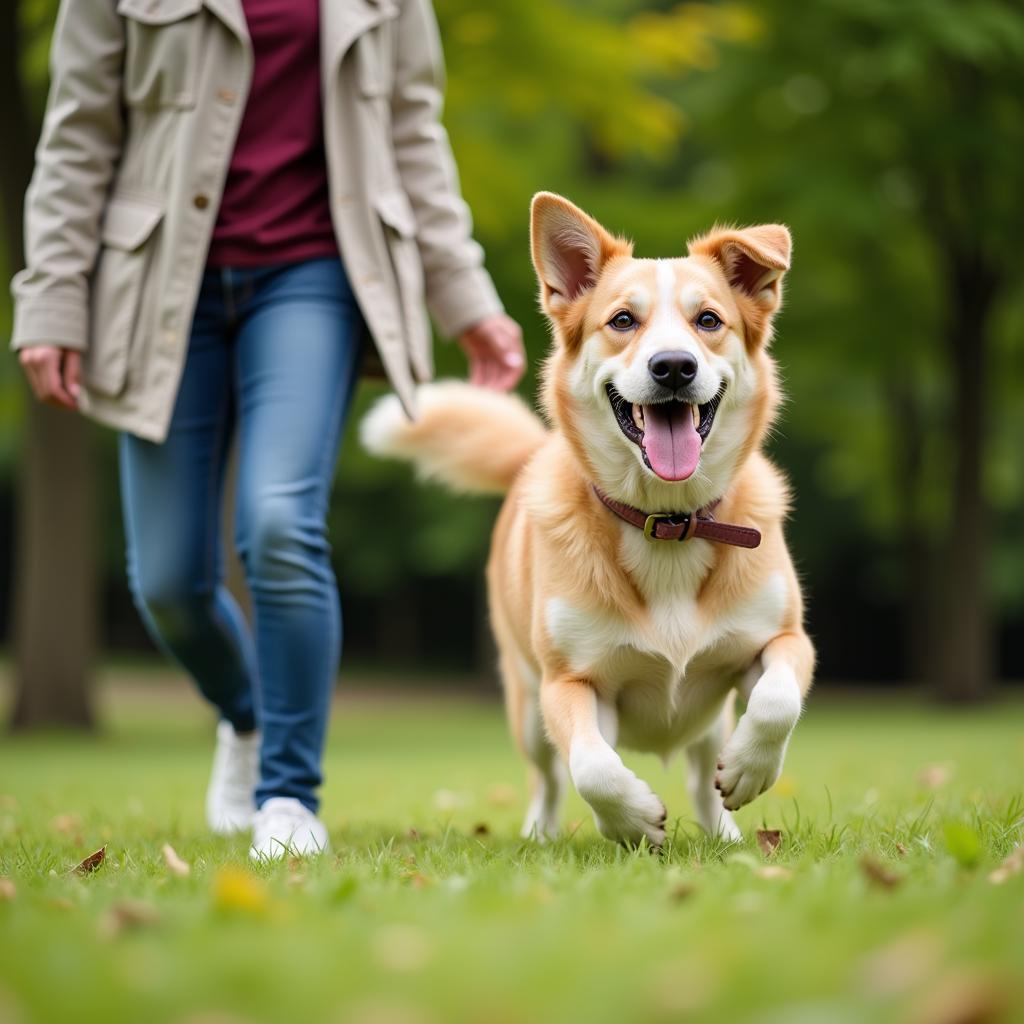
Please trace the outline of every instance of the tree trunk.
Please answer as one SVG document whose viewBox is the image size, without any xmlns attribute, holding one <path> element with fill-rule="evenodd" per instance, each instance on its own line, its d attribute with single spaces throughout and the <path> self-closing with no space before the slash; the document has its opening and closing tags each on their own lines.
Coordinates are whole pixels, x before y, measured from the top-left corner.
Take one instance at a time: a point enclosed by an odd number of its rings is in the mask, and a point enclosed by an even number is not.
<svg viewBox="0 0 1024 1024">
<path fill-rule="evenodd" d="M 91 728 L 95 722 L 87 683 L 95 645 L 94 485 L 88 425 L 78 416 L 33 402 L 29 408 L 18 493 L 14 599 L 15 610 L 16 698 L 11 726 L 18 729 L 57 726 Z"/>
<path fill-rule="evenodd" d="M 981 700 L 991 693 L 994 667 L 994 645 L 987 586 L 988 518 L 983 486 L 986 391 L 990 316 L 996 282 L 974 261 L 966 260 L 953 267 L 951 294 L 956 305 L 948 340 L 953 392 L 951 442 L 955 455 L 951 519 L 945 553 L 940 565 L 941 606 L 936 644 L 941 655 L 936 665 L 936 691 L 941 700 L 964 702 Z"/>
<path fill-rule="evenodd" d="M 95 573 L 94 568 L 94 477 L 88 427 L 81 418 L 31 402 L 28 409 L 17 500 L 13 637 L 16 689 L 12 726 L 18 728 L 59 725 L 90 728 L 94 722 L 88 688 L 88 674 L 94 648 Z M 3 204 L 7 264 L 11 270 L 21 265 L 23 247 L 21 204 L 31 171 L 36 132 L 25 115 L 28 107 L 19 72 L 19 3 L 0 4 L 0 136 L 4 141 L 4 156 L 0 163 L 0 198 Z"/>
<path fill-rule="evenodd" d="M 893 380 L 887 391 L 890 413 L 891 432 L 896 448 L 894 491 L 898 499 L 899 531 L 902 567 L 903 675 L 917 686 L 935 679 L 937 660 L 934 638 L 937 632 L 933 546 L 921 508 L 925 469 L 924 464 L 926 428 L 919 398 L 915 391 L 912 374 Z"/>
</svg>

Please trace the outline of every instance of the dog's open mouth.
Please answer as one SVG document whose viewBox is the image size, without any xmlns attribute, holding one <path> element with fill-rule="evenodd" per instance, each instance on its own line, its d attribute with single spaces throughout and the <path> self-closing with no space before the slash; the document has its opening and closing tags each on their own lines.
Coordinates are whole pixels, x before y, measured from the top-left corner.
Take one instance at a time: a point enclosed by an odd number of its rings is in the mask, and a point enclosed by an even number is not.
<svg viewBox="0 0 1024 1024">
<path fill-rule="evenodd" d="M 709 402 L 697 405 L 674 400 L 648 405 L 633 404 L 622 398 L 611 383 L 607 384 L 607 393 L 617 422 L 624 435 L 639 447 L 645 463 L 660 478 L 670 481 L 680 481 L 689 478 L 696 469 L 704 442 L 712 429 L 716 413 L 726 389 L 724 381 L 718 392 Z"/>
</svg>

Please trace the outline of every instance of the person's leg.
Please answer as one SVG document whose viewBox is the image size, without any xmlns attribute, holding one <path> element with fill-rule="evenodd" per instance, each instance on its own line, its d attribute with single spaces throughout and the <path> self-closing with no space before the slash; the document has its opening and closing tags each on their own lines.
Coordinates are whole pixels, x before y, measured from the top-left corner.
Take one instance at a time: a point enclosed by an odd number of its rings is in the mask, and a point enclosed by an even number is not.
<svg viewBox="0 0 1024 1024">
<path fill-rule="evenodd" d="M 237 391 L 239 403 L 240 457 L 237 503 L 237 543 L 254 604 L 262 732 L 261 776 L 256 795 L 257 808 L 273 798 L 291 798 L 315 813 L 327 719 L 340 650 L 340 609 L 324 526 L 342 428 L 355 383 L 364 328 L 362 317 L 339 260 L 319 259 L 253 274 L 253 292 L 245 303 L 237 337 Z"/>
<path fill-rule="evenodd" d="M 124 433 L 119 439 L 122 502 L 126 534 L 128 574 L 131 591 L 147 629 L 158 646 L 194 678 L 200 690 L 239 735 L 255 730 L 255 653 L 245 620 L 223 583 L 220 512 L 225 461 L 232 429 L 231 329 L 221 290 L 219 274 L 206 275 L 193 326 L 185 369 L 166 442 L 158 445 Z"/>
</svg>

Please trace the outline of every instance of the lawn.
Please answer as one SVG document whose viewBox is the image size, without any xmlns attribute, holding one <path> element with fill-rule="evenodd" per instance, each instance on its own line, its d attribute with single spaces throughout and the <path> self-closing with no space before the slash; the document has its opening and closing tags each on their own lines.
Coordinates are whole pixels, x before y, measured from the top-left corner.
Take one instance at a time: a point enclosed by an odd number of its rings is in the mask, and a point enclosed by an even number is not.
<svg viewBox="0 0 1024 1024">
<path fill-rule="evenodd" d="M 624 851 L 602 841 L 575 795 L 567 806 L 568 837 L 543 848 L 516 837 L 524 800 L 523 773 L 496 703 L 427 696 L 343 697 L 334 709 L 323 811 L 335 849 L 319 862 L 249 867 L 245 842 L 213 839 L 202 828 L 202 798 L 211 741 L 211 722 L 200 705 L 158 685 L 106 693 L 106 729 L 99 738 L 56 736 L 0 739 L 0 946 L 0 1022 L 245 1022 L 249 1021 L 423 1024 L 704 1020 L 790 1024 L 905 1021 L 921 1024 L 1024 1020 L 1024 872 L 991 875 L 1024 837 L 1024 705 L 1018 700 L 979 710 L 944 710 L 888 695 L 814 698 L 792 742 L 785 774 L 773 791 L 737 816 L 748 841 L 732 848 L 703 839 L 690 816 L 681 764 L 627 756 L 670 806 L 670 839 L 662 853 Z M 754 837 L 757 829 L 781 830 L 780 849 L 766 857 Z M 104 845 L 106 859 L 92 874 L 75 874 L 75 865 Z M 190 869 L 186 876 L 170 870 L 162 851 L 169 843 Z"/>
</svg>

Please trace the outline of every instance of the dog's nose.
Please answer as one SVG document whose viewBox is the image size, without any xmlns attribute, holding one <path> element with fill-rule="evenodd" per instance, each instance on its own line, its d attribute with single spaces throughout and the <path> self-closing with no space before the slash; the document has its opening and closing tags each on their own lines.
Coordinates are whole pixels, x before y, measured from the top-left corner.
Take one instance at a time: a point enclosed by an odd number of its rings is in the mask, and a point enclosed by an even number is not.
<svg viewBox="0 0 1024 1024">
<path fill-rule="evenodd" d="M 693 381 L 698 372 L 698 363 L 696 357 L 690 352 L 682 350 L 659 352 L 651 357 L 648 364 L 650 375 L 657 383 L 673 390 L 683 387 Z"/>
</svg>

